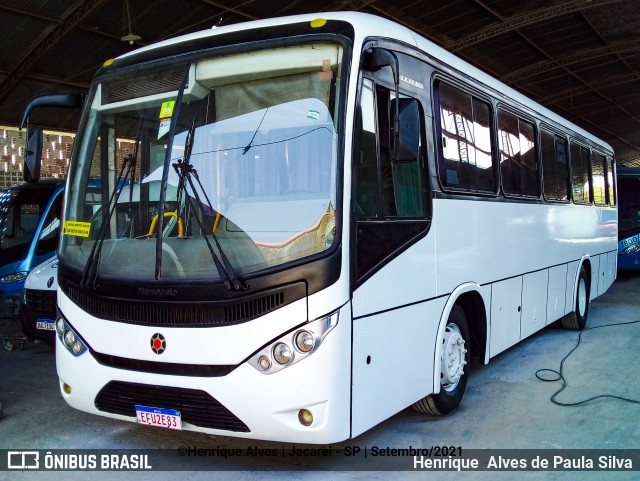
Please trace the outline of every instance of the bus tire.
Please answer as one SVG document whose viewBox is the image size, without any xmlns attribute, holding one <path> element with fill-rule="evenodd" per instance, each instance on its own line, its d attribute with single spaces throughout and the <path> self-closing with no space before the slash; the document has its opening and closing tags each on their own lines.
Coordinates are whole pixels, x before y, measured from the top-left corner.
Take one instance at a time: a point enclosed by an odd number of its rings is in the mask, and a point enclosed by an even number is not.
<svg viewBox="0 0 640 481">
<path fill-rule="evenodd" d="M 582 265 L 579 272 L 578 281 L 576 286 L 574 311 L 561 318 L 561 324 L 564 329 L 575 330 L 583 330 L 586 324 L 589 309 L 590 287 L 586 268 Z"/>
<path fill-rule="evenodd" d="M 441 416 L 449 414 L 458 407 L 463 397 L 467 382 L 468 373 L 465 368 L 469 363 L 470 358 L 469 331 L 465 312 L 461 306 L 456 304 L 450 313 L 442 340 L 441 361 L 441 388 L 439 394 L 431 394 L 413 404 L 413 409 L 420 413 L 435 416 Z"/>
</svg>

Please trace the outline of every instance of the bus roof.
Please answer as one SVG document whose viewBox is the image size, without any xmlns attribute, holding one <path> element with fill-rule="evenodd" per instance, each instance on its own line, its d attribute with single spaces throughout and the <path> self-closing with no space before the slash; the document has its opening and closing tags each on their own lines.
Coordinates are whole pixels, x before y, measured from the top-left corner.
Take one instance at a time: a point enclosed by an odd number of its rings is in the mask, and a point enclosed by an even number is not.
<svg viewBox="0 0 640 481">
<path fill-rule="evenodd" d="M 469 77 L 533 110 L 544 117 L 568 127 L 578 134 L 599 144 L 613 152 L 613 148 L 606 142 L 505 84 L 495 78 L 407 28 L 390 20 L 374 15 L 358 12 L 321 12 L 315 13 L 250 21 L 221 27 L 216 27 L 166 40 L 127 53 L 118 58 L 124 58 L 172 45 L 235 32 L 306 22 L 318 19 L 341 21 L 351 24 L 354 28 L 356 45 L 370 37 L 395 39 L 414 46 L 429 56 L 436 59 Z M 360 52 L 354 52 L 355 57 Z"/>
<path fill-rule="evenodd" d="M 45 179 L 40 179 L 38 182 L 34 183 L 21 182 L 2 188 L 2 190 L 25 190 L 48 189 L 53 190 L 65 181 L 61 179 L 51 178 L 47 178 Z"/>
</svg>

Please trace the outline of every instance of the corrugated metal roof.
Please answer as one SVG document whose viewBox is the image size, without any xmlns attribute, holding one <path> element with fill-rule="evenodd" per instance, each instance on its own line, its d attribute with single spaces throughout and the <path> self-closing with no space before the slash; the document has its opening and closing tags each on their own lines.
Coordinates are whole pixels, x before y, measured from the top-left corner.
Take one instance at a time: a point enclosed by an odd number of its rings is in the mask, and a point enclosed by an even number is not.
<svg viewBox="0 0 640 481">
<path fill-rule="evenodd" d="M 252 0 L 126 0 L 69 0 L 1 0 L 0 5 L 0 27 L 4 35 L 0 47 L 0 124 L 17 125 L 23 104 L 34 94 L 57 90 L 86 90 L 94 73 L 104 60 L 157 41 L 208 28 L 219 23 L 226 25 L 248 20 L 318 11 L 357 10 L 393 19 L 467 60 L 612 144 L 621 162 L 640 165 L 640 27 L 640 11 L 636 0 L 611 0 L 569 1 L 530 0 L 523 2 L 508 0 L 452 0 L 444 2 L 369 0 L 342 0 L 327 2 L 316 0 L 274 0 L 267 2 Z M 72 116 L 45 110 L 37 120 L 52 123 L 51 127 L 73 129 L 78 119 Z M 143 38 L 132 46 L 119 39 L 130 31 L 126 5 L 131 21 L 131 32 Z"/>
</svg>

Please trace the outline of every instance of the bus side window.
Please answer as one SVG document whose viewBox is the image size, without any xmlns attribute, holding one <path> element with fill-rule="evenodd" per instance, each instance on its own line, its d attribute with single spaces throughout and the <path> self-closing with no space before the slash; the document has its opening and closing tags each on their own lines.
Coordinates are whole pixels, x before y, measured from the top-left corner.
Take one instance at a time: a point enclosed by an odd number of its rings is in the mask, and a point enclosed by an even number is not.
<svg viewBox="0 0 640 481">
<path fill-rule="evenodd" d="M 541 130 L 541 152 L 543 172 L 544 195 L 547 200 L 558 201 L 568 201 L 570 197 L 569 168 L 566 152 L 566 139 L 545 130 Z"/>
<path fill-rule="evenodd" d="M 606 175 L 607 197 L 607 201 L 610 206 L 615 206 L 616 202 L 615 191 L 616 191 L 614 181 L 615 183 L 615 177 L 613 173 L 613 159 L 609 156 L 606 161 Z"/>
<path fill-rule="evenodd" d="M 60 193 L 51 206 L 42 225 L 42 228 L 39 235 L 35 250 L 35 255 L 43 255 L 56 249 L 58 243 L 60 231 L 61 206 L 63 197 Z"/>
<path fill-rule="evenodd" d="M 593 184 L 593 198 L 596 205 L 607 205 L 606 178 L 606 161 L 604 155 L 592 152 L 591 157 L 592 178 Z"/>
<path fill-rule="evenodd" d="M 472 192 L 496 192 L 496 186 L 491 144 L 491 110 L 489 104 L 443 82 L 438 82 L 434 91 L 437 96 L 437 103 L 440 140 L 438 147 L 438 168 L 440 181 L 443 187 Z"/>
<path fill-rule="evenodd" d="M 590 173 L 590 162 L 588 149 L 582 146 L 572 142 L 570 146 L 571 160 L 572 182 L 573 199 L 575 203 L 587 204 L 591 203 L 592 181 Z"/>
<path fill-rule="evenodd" d="M 378 217 L 378 192 L 376 187 L 377 181 L 377 150 L 374 99 L 372 81 L 365 80 L 361 95 L 361 103 L 357 118 L 357 135 L 359 135 L 360 149 L 356 154 L 355 177 L 355 206 L 356 216 L 360 218 Z"/>
<path fill-rule="evenodd" d="M 375 85 L 373 81 L 365 78 L 361 94 L 361 101 L 356 121 L 354 185 L 354 213 L 357 223 L 356 276 L 360 279 L 376 266 L 383 264 L 389 256 L 426 230 L 427 203 L 425 160 L 421 154 L 415 159 L 392 160 L 393 91 L 384 87 Z M 423 146 L 424 125 L 417 129 L 420 140 L 419 146 Z M 401 95 L 400 100 L 410 102 L 415 110 L 416 103 Z"/>
<path fill-rule="evenodd" d="M 17 237 L 26 239 L 30 239 L 33 235 L 35 233 L 40 215 L 40 206 L 37 204 L 20 204 L 20 214 Z"/>
<path fill-rule="evenodd" d="M 365 80 L 361 97 L 361 102 L 358 118 L 359 140 L 360 152 L 356 153 L 355 184 L 355 208 L 357 217 L 364 218 L 419 217 L 425 215 L 424 196 L 425 182 L 423 159 L 419 158 L 413 160 L 398 162 L 392 162 L 392 147 L 391 143 L 393 118 L 392 105 L 392 91 L 379 87 L 375 91 L 371 81 Z"/>
<path fill-rule="evenodd" d="M 498 122 L 501 174 L 503 191 L 507 195 L 527 196 L 538 197 L 537 167 L 535 152 L 535 130 L 533 124 L 500 109 L 498 115 Z"/>
</svg>

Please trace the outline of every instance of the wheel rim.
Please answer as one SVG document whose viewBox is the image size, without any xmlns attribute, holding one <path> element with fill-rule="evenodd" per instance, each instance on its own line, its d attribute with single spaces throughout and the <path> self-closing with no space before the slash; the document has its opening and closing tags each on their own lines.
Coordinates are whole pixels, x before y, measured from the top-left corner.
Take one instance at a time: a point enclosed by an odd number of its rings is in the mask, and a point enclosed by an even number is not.
<svg viewBox="0 0 640 481">
<path fill-rule="evenodd" d="M 466 364 L 465 355 L 467 351 L 465 348 L 465 341 L 457 324 L 448 324 L 443 339 L 443 346 L 441 358 L 441 387 L 447 391 L 453 391 L 457 386 L 464 372 L 464 367 Z"/>
<path fill-rule="evenodd" d="M 584 278 L 580 278 L 578 286 L 577 299 L 578 314 L 583 318 L 586 311 L 587 301 L 587 292 L 586 281 Z"/>
</svg>

